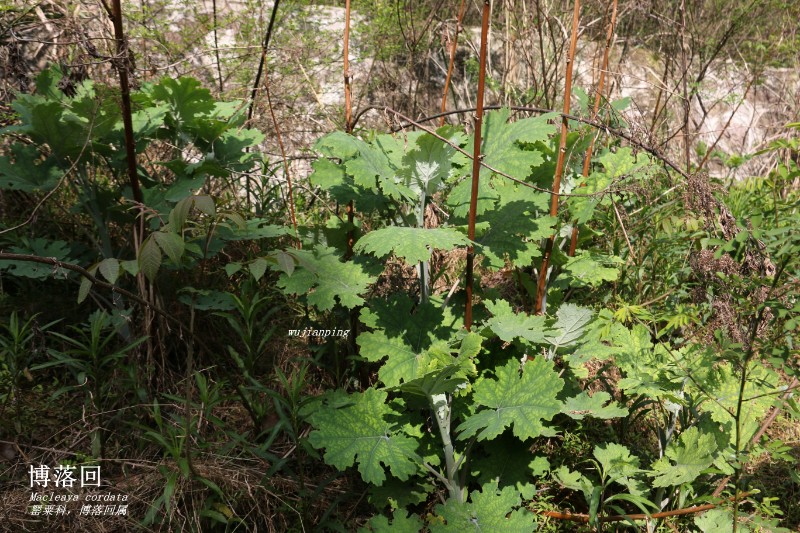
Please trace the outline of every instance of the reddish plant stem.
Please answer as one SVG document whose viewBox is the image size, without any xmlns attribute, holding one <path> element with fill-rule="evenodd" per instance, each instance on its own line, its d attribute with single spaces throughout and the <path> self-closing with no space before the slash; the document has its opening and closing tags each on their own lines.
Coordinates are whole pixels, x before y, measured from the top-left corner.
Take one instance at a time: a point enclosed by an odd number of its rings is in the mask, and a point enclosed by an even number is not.
<svg viewBox="0 0 800 533">
<path fill-rule="evenodd" d="M 128 176 L 134 200 L 141 207 L 143 203 L 143 198 L 139 182 L 137 169 L 135 145 L 132 123 L 132 112 L 130 94 L 130 85 L 128 74 L 129 51 L 124 33 L 122 13 L 120 0 L 112 0 L 111 15 L 115 35 L 116 47 L 116 56 L 114 62 L 120 80 L 121 98 L 121 110 L 123 122 L 127 169 Z M 144 219 L 140 208 L 139 219 Z"/>
<path fill-rule="evenodd" d="M 133 247 L 137 254 L 145 238 L 146 231 L 143 195 L 139 184 L 136 156 L 135 142 L 132 123 L 132 111 L 130 95 L 129 66 L 130 57 L 127 41 L 124 34 L 122 9 L 120 0 L 111 0 L 110 13 L 114 29 L 116 45 L 116 56 L 113 63 L 116 68 L 120 83 L 121 111 L 123 122 L 127 170 L 128 177 L 137 211 L 137 215 L 133 228 Z M 154 347 L 151 340 L 157 336 L 156 323 L 150 307 L 145 307 L 144 313 L 145 317 L 144 324 L 148 337 L 145 347 L 147 356 L 148 367 L 153 359 Z M 143 274 L 139 272 L 136 277 L 140 295 L 144 298 L 153 301 L 153 284 L 147 291 L 147 282 Z"/>
<path fill-rule="evenodd" d="M 596 120 L 602 98 L 604 88 L 605 78 L 608 68 L 610 50 L 612 43 L 615 28 L 618 0 L 612 0 L 612 10 L 608 28 L 606 43 L 598 82 L 592 114 L 592 120 Z M 597 136 L 593 135 L 585 155 L 582 172 L 583 179 L 580 186 L 585 186 L 585 181 L 589 174 L 590 167 L 594 144 L 596 137 Z M 568 255 L 572 258 L 575 254 L 579 230 L 577 221 L 573 227 Z"/>
<path fill-rule="evenodd" d="M 441 111 L 443 114 L 446 110 L 447 98 L 450 86 L 458 42 L 459 34 L 462 28 L 462 23 L 466 7 L 466 0 L 461 0 L 456 26 L 455 33 L 450 44 L 450 51 L 448 68 L 442 96 Z M 440 127 L 444 125 L 446 117 L 443 115 L 440 119 Z"/>
<path fill-rule="evenodd" d="M 566 144 L 568 132 L 568 120 L 565 115 L 570 113 L 573 67 L 578 35 L 578 29 L 580 17 L 580 0 L 575 0 L 572 25 L 571 35 L 566 68 L 564 101 L 560 141 L 554 178 L 552 189 L 550 215 L 555 218 L 558 214 L 560 184 L 563 174 L 566 151 Z M 545 250 L 539 273 L 535 306 L 534 310 L 536 314 L 544 314 L 544 303 L 547 286 L 548 270 L 556 236 L 554 232 L 546 241 Z"/>
<path fill-rule="evenodd" d="M 347 134 L 352 134 L 354 127 L 352 104 L 352 75 L 350 70 L 349 53 L 351 22 L 351 0 L 345 0 L 345 25 L 343 39 L 343 75 L 345 106 L 344 105 L 345 119 L 344 127 Z M 346 206 L 347 221 L 348 225 L 346 240 L 345 260 L 351 259 L 354 254 L 355 234 L 355 202 L 351 199 Z M 354 307 L 349 314 L 349 324 L 351 333 L 348 337 L 348 349 L 351 354 L 358 354 L 359 347 L 355 340 L 359 331 L 359 311 Z M 361 367 L 362 379 L 366 378 L 366 367 Z"/>
<path fill-rule="evenodd" d="M 472 182 L 468 226 L 468 238 L 472 243 L 475 238 L 475 231 L 478 193 L 482 157 L 481 152 L 482 119 L 484 111 L 484 100 L 487 54 L 488 31 L 490 18 L 490 0 L 484 0 L 482 16 L 478 87 L 473 150 Z M 465 281 L 466 289 L 465 326 L 469 332 L 472 324 L 472 307 L 474 276 L 474 247 L 471 243 L 467 248 Z"/>
</svg>

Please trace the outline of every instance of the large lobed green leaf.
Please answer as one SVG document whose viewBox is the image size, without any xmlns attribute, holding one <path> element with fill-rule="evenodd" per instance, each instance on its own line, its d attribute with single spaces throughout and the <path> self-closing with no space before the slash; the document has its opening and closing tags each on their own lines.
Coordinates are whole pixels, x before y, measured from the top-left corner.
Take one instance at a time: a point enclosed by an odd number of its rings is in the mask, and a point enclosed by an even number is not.
<svg viewBox="0 0 800 533">
<path fill-rule="evenodd" d="M 577 396 L 566 399 L 564 407 L 564 413 L 571 418 L 579 420 L 588 417 L 607 419 L 624 417 L 628 415 L 628 410 L 622 407 L 616 402 L 611 400 L 611 395 L 605 391 L 600 391 L 596 392 L 591 396 L 588 391 L 583 391 Z"/>
<path fill-rule="evenodd" d="M 419 471 L 421 459 L 417 453 L 419 430 L 407 424 L 401 424 L 398 420 L 400 415 L 387 401 L 388 392 L 370 388 L 361 393 L 354 393 L 343 399 L 341 395 L 314 411 L 310 418 L 315 429 L 309 435 L 309 442 L 316 448 L 325 448 L 324 460 L 342 471 L 357 463 L 359 471 L 364 481 L 378 485 L 382 485 L 386 478 L 384 466 L 397 478 L 405 480 Z"/>
<path fill-rule="evenodd" d="M 494 302 L 486 302 L 486 306 L 493 316 L 485 323 L 503 342 L 511 342 L 519 338 L 535 344 L 545 342 L 545 336 L 552 331 L 546 326 L 547 318 L 542 315 L 528 315 L 524 313 L 515 313 L 508 302 L 501 300 Z"/>
<path fill-rule="evenodd" d="M 423 529 L 423 522 L 419 517 L 413 514 L 408 514 L 405 510 L 397 509 L 393 514 L 391 522 L 387 516 L 379 515 L 371 518 L 365 527 L 359 529 L 357 533 L 368 533 L 372 532 L 379 533 L 417 533 Z"/>
<path fill-rule="evenodd" d="M 495 370 L 496 379 L 484 377 L 475 384 L 473 400 L 476 405 L 484 408 L 467 418 L 457 429 L 461 440 L 477 435 L 478 440 L 485 440 L 499 436 L 508 426 L 513 426 L 513 434 L 522 440 L 543 435 L 553 435 L 554 431 L 544 426 L 543 422 L 551 419 L 562 410 L 563 404 L 556 398 L 564 384 L 552 364 L 541 357 L 536 357 L 524 364 L 520 373 L 520 363 L 514 359 Z"/>
<path fill-rule="evenodd" d="M 322 311 L 331 310 L 338 301 L 344 307 L 351 308 L 362 305 L 365 301 L 362 295 L 376 278 L 362 265 L 351 261 L 347 262 L 341 261 L 335 249 L 327 247 L 317 247 L 312 250 L 297 250 L 287 251 L 298 261 L 298 268 L 290 275 L 283 273 L 278 281 L 278 285 L 285 293 L 298 295 L 307 294 L 308 303 Z"/>
<path fill-rule="evenodd" d="M 532 211 L 532 203 L 518 200 L 503 204 L 482 216 L 477 229 L 481 233 L 476 240 L 479 244 L 478 250 L 484 257 L 484 266 L 494 270 L 502 269 L 508 260 L 512 266 L 523 268 L 530 265 L 534 258 L 541 256 L 540 240 L 552 235 L 557 219 L 548 215 L 536 218 Z"/>
<path fill-rule="evenodd" d="M 373 300 L 368 308 L 361 310 L 361 321 L 374 330 L 359 334 L 357 340 L 361 355 L 370 361 L 377 362 L 387 358 L 379 371 L 379 378 L 389 388 L 422 377 L 428 372 L 441 369 L 451 364 L 460 364 L 477 354 L 466 354 L 457 358 L 452 357 L 447 350 L 441 348 L 441 343 L 447 343 L 461 327 L 461 322 L 431 301 L 418 305 L 409 297 L 402 295 L 386 300 Z"/>
<path fill-rule="evenodd" d="M 403 156 L 401 173 L 407 186 L 416 193 L 424 192 L 427 196 L 431 196 L 443 187 L 445 182 L 455 170 L 453 165 L 460 166 L 466 165 L 467 159 L 451 145 L 428 133 L 414 137 L 414 142 Z M 437 133 L 457 147 L 465 141 L 463 135 L 449 127 L 443 127 Z"/>
<path fill-rule="evenodd" d="M 10 151 L 13 155 L 13 160 L 7 156 L 0 156 L 0 189 L 19 190 L 25 192 L 48 191 L 54 188 L 62 174 L 52 157 L 40 162 L 41 156 L 39 150 L 35 147 L 20 143 L 11 145 Z"/>
<path fill-rule="evenodd" d="M 555 333 L 546 336 L 546 340 L 553 346 L 554 350 L 563 347 L 568 347 L 574 345 L 584 334 L 593 314 L 590 309 L 571 304 L 563 304 L 556 313 L 557 320 L 553 327 Z"/>
<path fill-rule="evenodd" d="M 468 502 L 460 503 L 451 498 L 444 504 L 436 505 L 436 515 L 431 517 L 429 525 L 431 533 L 446 532 L 482 532 L 529 533 L 536 529 L 536 522 L 535 515 L 526 509 L 519 508 L 522 502 L 520 494 L 514 486 L 508 486 L 500 490 L 497 481 L 492 481 L 482 486 L 480 491 L 473 491 Z"/>
<path fill-rule="evenodd" d="M 580 224 L 584 224 L 592 218 L 595 208 L 602 203 L 610 202 L 602 193 L 613 184 L 624 179 L 632 178 L 638 180 L 642 179 L 648 175 L 651 162 L 648 155 L 641 153 L 634 155 L 630 147 L 619 148 L 616 152 L 607 151 L 597 158 L 597 162 L 603 166 L 604 170 L 591 173 L 584 182 L 584 186 L 576 189 L 572 192 L 576 195 L 568 199 L 568 205 L 573 218 Z"/>
<path fill-rule="evenodd" d="M 557 116 L 552 113 L 508 123 L 511 113 L 508 108 L 486 113 L 483 123 L 482 136 L 482 150 L 483 160 L 485 164 L 523 181 L 530 173 L 532 168 L 539 165 L 544 161 L 541 152 L 526 145 L 532 145 L 538 142 L 545 142 L 556 130 L 556 125 L 549 122 Z M 486 167 L 482 167 L 481 174 L 481 179 L 488 179 L 491 172 Z"/>
<path fill-rule="evenodd" d="M 541 151 L 533 147 L 537 143 L 546 141 L 556 130 L 555 125 L 549 122 L 557 115 L 549 114 L 508 123 L 511 113 L 508 108 L 487 113 L 483 123 L 482 136 L 482 150 L 483 162 L 490 167 L 524 182 L 531 173 L 532 169 L 542 164 L 544 160 Z M 477 208 L 478 215 L 493 211 L 493 206 L 499 195 L 490 185 L 490 179 L 493 173 L 485 167 L 481 167 L 479 178 L 479 194 Z M 465 217 L 469 210 L 471 191 L 471 179 L 466 178 L 455 186 L 448 197 L 448 203 L 453 209 L 453 214 L 457 217 Z M 472 165 L 465 165 L 461 173 L 467 175 Z M 498 177 L 497 181 L 501 183 L 508 178 Z M 471 152 L 472 142 L 468 141 L 468 152 Z M 515 217 L 514 222 L 519 222 Z"/>
<path fill-rule="evenodd" d="M 571 283 L 577 287 L 588 285 L 592 287 L 596 287 L 606 281 L 613 281 L 618 278 L 620 271 L 619 266 L 605 266 L 608 265 L 619 265 L 623 263 L 622 259 L 616 256 L 607 256 L 589 251 L 581 250 L 573 257 L 569 258 L 563 268 L 572 278 Z"/>
<path fill-rule="evenodd" d="M 384 257 L 392 253 L 411 264 L 430 261 L 433 249 L 451 250 L 459 246 L 466 246 L 470 243 L 466 236 L 453 228 L 415 228 L 391 226 L 373 231 L 362 237 L 356 244 L 355 250 L 372 253 L 379 257 Z"/>
<path fill-rule="evenodd" d="M 667 449 L 664 456 L 653 464 L 653 487 L 670 487 L 692 482 L 713 464 L 717 446 L 714 436 L 708 433 L 701 433 L 697 427 L 693 426 L 682 433 L 678 442 L 673 442 Z"/>
</svg>

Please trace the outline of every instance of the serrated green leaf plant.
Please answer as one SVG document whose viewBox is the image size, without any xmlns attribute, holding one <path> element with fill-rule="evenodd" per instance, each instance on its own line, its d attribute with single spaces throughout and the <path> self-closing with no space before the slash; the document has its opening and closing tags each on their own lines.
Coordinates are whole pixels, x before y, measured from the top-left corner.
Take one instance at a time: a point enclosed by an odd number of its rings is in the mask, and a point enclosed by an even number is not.
<svg viewBox="0 0 800 533">
<path fill-rule="evenodd" d="M 304 412 L 313 428 L 308 442 L 339 470 L 353 468 L 391 502 L 394 518 L 377 517 L 367 526 L 376 532 L 397 523 L 398 527 L 436 531 L 469 527 L 527 531 L 535 528 L 536 517 L 525 510 L 541 486 L 554 482 L 582 496 L 590 524 L 598 527 L 604 514 L 650 513 L 677 508 L 711 493 L 718 477 L 740 471 L 743 443 L 753 436 L 779 388 L 773 371 L 748 368 L 746 357 L 699 342 L 688 333 L 704 326 L 710 315 L 703 305 L 687 305 L 688 289 L 650 297 L 664 306 L 651 310 L 652 302 L 621 297 L 650 283 L 652 292 L 687 275 L 688 270 L 671 270 L 680 254 L 663 248 L 665 241 L 633 236 L 624 229 L 620 209 L 636 210 L 637 200 L 616 197 L 608 190 L 658 180 L 650 156 L 614 145 L 598 153 L 585 187 L 578 188 L 567 178 L 564 219 L 547 214 L 549 196 L 524 184 L 545 185 L 557 141 L 548 116 L 510 122 L 508 111 L 490 112 L 484 125 L 484 163 L 478 191 L 478 228 L 475 245 L 483 272 L 528 272 L 545 237 L 571 233 L 567 220 L 582 224 L 582 247 L 573 258 L 556 249 L 549 285 L 549 313 L 533 317 L 521 310 L 526 300 L 508 300 L 493 288 L 483 287 L 477 325 L 469 333 L 461 328 L 461 313 L 448 294 L 432 294 L 419 300 L 401 290 L 387 296 L 368 296 L 375 277 L 364 276 L 360 285 L 310 296 L 322 311 L 339 306 L 360 310 L 359 356 L 374 368 L 374 384 L 359 392 L 329 391 Z M 465 180 L 468 164 L 461 147 L 471 146 L 469 139 L 448 129 L 437 133 L 380 135 L 363 140 L 335 133 L 323 138 L 315 146 L 322 155 L 310 179 L 338 202 L 356 201 L 370 227 L 356 242 L 350 269 L 359 268 L 366 256 L 393 257 L 409 266 L 427 262 L 435 249 L 447 253 L 468 244 L 461 233 L 469 197 Z M 540 447 L 568 433 L 603 424 L 651 427 L 657 446 L 645 447 L 625 432 L 595 445 L 592 456 L 518 461 L 520 470 L 509 476 L 500 464 L 485 460 L 514 441 L 522 450 Z M 658 213 L 656 220 L 672 231 L 668 238 L 685 246 L 717 246 L 717 252 L 745 258 L 753 241 L 770 237 L 784 258 L 793 245 L 783 234 L 740 226 L 740 236 L 725 242 L 701 241 L 702 223 L 698 216 Z M 332 270 L 347 263 L 329 247 L 294 255 L 301 271 L 285 275 L 284 290 L 298 294 L 313 288 L 323 270 L 309 258 L 333 255 Z M 444 502 L 420 521 L 413 513 L 415 500 L 402 495 L 403 487 L 435 494 Z M 427 201 L 446 211 L 447 226 L 428 229 L 420 215 Z M 669 261 L 664 283 L 657 270 L 630 266 L 639 260 Z M 614 384 L 599 380 L 604 368 L 619 374 Z M 595 239 L 603 230 L 614 233 L 614 241 Z M 616 297 L 601 296 L 612 283 Z"/>
</svg>

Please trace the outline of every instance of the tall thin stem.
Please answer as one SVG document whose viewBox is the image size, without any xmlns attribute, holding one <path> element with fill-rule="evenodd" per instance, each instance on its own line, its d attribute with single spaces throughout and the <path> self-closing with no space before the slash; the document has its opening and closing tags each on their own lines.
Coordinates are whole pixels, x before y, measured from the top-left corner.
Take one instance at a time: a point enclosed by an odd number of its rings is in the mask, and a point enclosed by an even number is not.
<svg viewBox="0 0 800 533">
<path fill-rule="evenodd" d="M 221 68 L 221 63 L 218 39 L 218 23 L 217 4 L 217 0 L 212 0 L 213 31 L 214 48 L 219 87 L 220 94 L 224 93 L 224 83 Z"/>
<path fill-rule="evenodd" d="M 462 23 L 466 6 L 466 0 L 461 0 L 455 31 L 450 44 L 450 51 L 448 68 L 442 96 L 441 111 L 443 114 L 446 110 L 447 98 L 451 82 L 458 42 L 459 34 L 462 29 Z M 440 126 L 444 125 L 446 118 L 444 115 L 440 118 Z"/>
<path fill-rule="evenodd" d="M 468 226 L 468 237 L 471 242 L 475 240 L 475 232 L 479 179 L 481 167 L 481 142 L 486 70 L 488 32 L 490 17 L 490 0 L 484 0 L 482 16 L 478 87 L 473 150 L 472 182 Z M 472 324 L 472 312 L 474 255 L 474 248 L 471 243 L 467 248 L 466 267 L 466 292 L 465 327 L 469 331 Z"/>
<path fill-rule="evenodd" d="M 262 43 L 260 60 L 255 79 L 251 90 L 250 99 L 247 116 L 247 124 L 251 121 L 253 115 L 257 93 L 265 65 L 267 52 L 272 35 L 277 12 L 281 0 L 275 0 L 266 32 Z"/>
<path fill-rule="evenodd" d="M 143 203 L 143 198 L 139 182 L 137 169 L 135 145 L 132 123 L 132 115 L 130 93 L 130 86 L 128 74 L 129 54 L 126 38 L 124 34 L 122 12 L 120 0 L 112 0 L 112 21 L 114 29 L 116 45 L 116 56 L 114 62 L 120 80 L 121 98 L 121 109 L 123 122 L 127 169 L 128 176 L 134 199 L 140 207 Z M 140 211 L 140 220 L 142 215 Z"/>
<path fill-rule="evenodd" d="M 265 64 L 269 45 L 272 35 L 277 12 L 281 0 L 275 0 L 272 9 L 267 29 L 262 42 L 260 59 L 255 79 L 250 93 L 250 97 L 248 105 L 246 125 L 250 125 L 254 113 L 257 94 Z M 251 207 L 251 200 L 252 196 L 251 187 L 251 181 L 249 177 L 245 182 L 245 193 L 247 201 L 248 209 Z"/>
<path fill-rule="evenodd" d="M 294 230 L 297 248 L 301 250 L 302 244 L 299 235 L 296 217 L 295 205 L 294 203 L 292 181 L 288 161 L 279 125 L 274 110 L 271 99 L 270 84 L 268 70 L 265 63 L 264 75 L 265 81 L 265 93 L 269 110 L 273 123 L 279 148 L 281 153 L 284 170 L 287 181 L 288 204 L 291 218 Z"/>
<path fill-rule="evenodd" d="M 606 74 L 608 69 L 609 55 L 615 28 L 618 0 L 612 0 L 611 15 L 609 23 L 605 48 L 597 86 L 591 120 L 596 120 L 602 99 Z M 584 186 L 589 174 L 590 166 L 596 135 L 593 135 L 585 156 L 582 171 L 583 180 L 580 186 Z M 575 254 L 579 230 L 577 221 L 573 227 L 568 255 L 572 258 Z"/>
<path fill-rule="evenodd" d="M 345 9 L 345 22 L 343 48 L 343 66 L 345 109 L 345 132 L 351 135 L 353 128 L 352 103 L 352 78 L 349 63 L 349 45 L 351 13 L 351 4 L 350 0 L 346 0 Z M 355 238 L 353 228 L 355 209 L 353 200 L 350 200 L 346 207 L 348 225 L 346 258 L 350 258 L 353 254 L 353 249 Z"/>
<path fill-rule="evenodd" d="M 555 218 L 558 214 L 558 209 L 560 186 L 564 168 L 568 130 L 568 120 L 566 116 L 570 111 L 573 65 L 577 43 L 580 14 L 580 1 L 576 0 L 574 6 L 570 45 L 566 67 L 564 101 L 561 131 L 556 167 L 552 189 L 550 215 Z M 545 310 L 545 304 L 549 265 L 555 240 L 555 232 L 546 240 L 545 253 L 540 268 L 537 289 L 537 295 L 535 305 L 535 314 L 543 314 Z"/>
</svg>

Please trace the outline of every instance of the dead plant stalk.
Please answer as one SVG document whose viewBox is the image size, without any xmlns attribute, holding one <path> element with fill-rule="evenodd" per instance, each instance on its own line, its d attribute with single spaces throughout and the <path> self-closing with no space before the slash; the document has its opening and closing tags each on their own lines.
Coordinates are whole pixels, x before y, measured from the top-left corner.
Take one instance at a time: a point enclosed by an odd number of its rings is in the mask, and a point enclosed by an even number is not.
<svg viewBox="0 0 800 533">
<path fill-rule="evenodd" d="M 441 108 L 441 112 L 444 113 L 446 109 L 447 98 L 451 82 L 452 75 L 454 67 L 459 35 L 462 28 L 462 23 L 466 6 L 466 0 L 461 0 L 455 31 L 450 43 L 449 60 L 448 68 L 442 96 Z M 443 114 L 440 119 L 440 126 L 444 125 L 446 117 Z"/>
<path fill-rule="evenodd" d="M 343 40 L 343 68 L 344 88 L 345 106 L 344 110 L 345 114 L 345 132 L 351 134 L 353 129 L 352 106 L 352 78 L 349 65 L 349 45 L 351 13 L 351 4 L 350 0 L 346 0 L 345 11 L 345 24 Z M 351 199 L 347 205 L 346 210 L 348 222 L 347 247 L 346 258 L 352 257 L 353 253 L 353 247 L 355 238 L 353 230 L 354 214 L 354 203 Z"/>
</svg>

